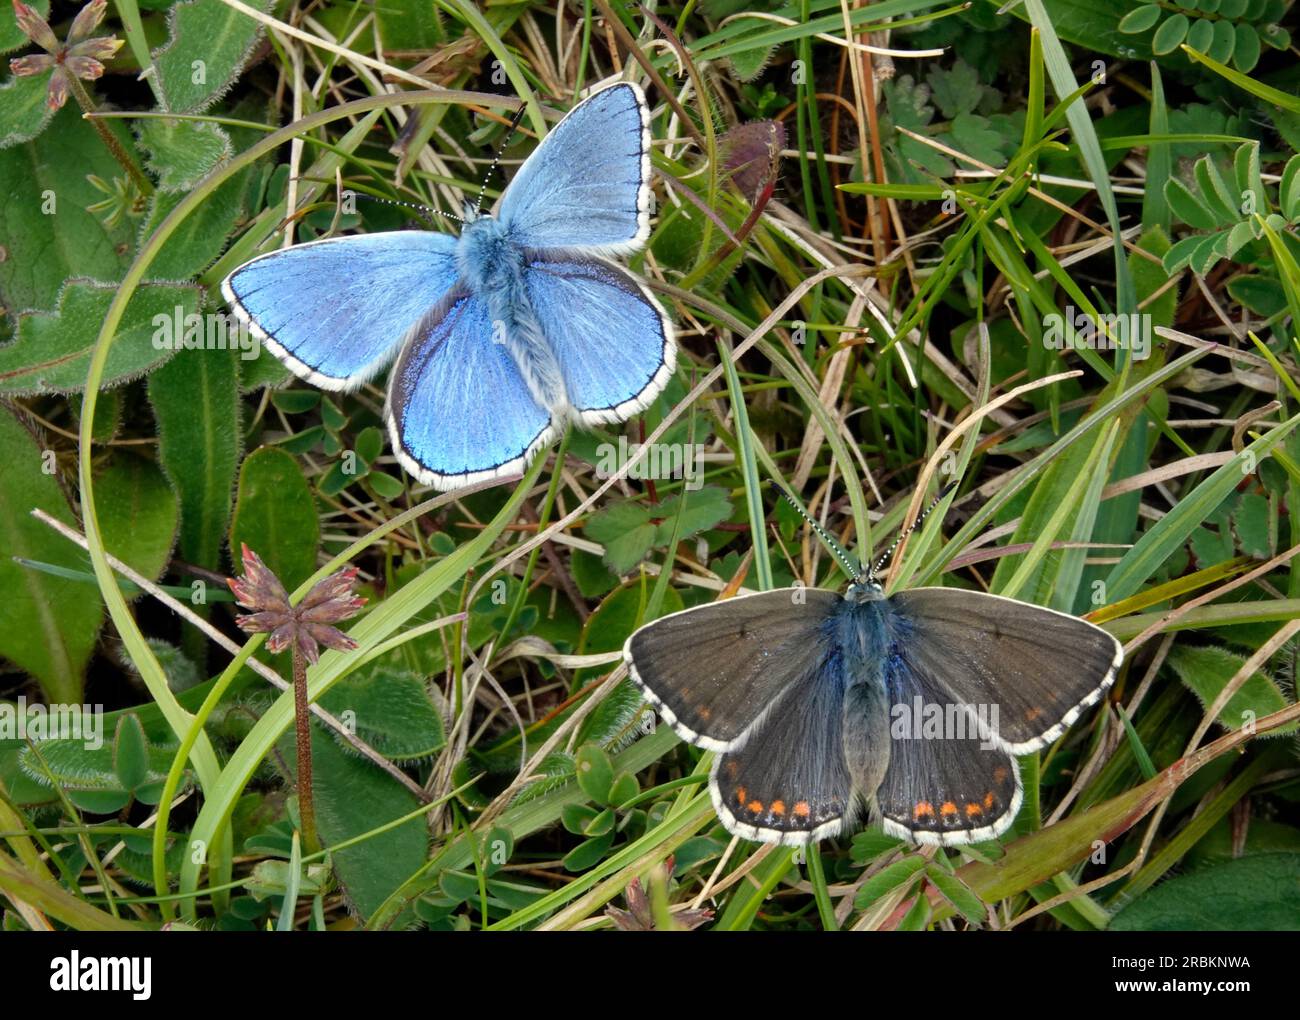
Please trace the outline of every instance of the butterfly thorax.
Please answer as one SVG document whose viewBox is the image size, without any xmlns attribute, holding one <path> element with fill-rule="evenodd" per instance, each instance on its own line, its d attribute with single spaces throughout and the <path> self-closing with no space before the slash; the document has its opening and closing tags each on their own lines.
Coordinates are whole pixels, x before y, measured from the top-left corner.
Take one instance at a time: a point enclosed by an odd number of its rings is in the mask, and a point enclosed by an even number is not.
<svg viewBox="0 0 1300 1020">
<path fill-rule="evenodd" d="M 527 269 L 526 252 L 511 237 L 508 229 L 494 216 L 480 216 L 467 224 L 459 240 L 456 255 L 462 286 L 483 299 L 487 305 L 492 324 L 492 342 L 503 344 L 518 367 L 535 401 L 549 411 L 556 422 L 568 418 L 570 406 L 559 365 L 533 310 L 525 279 Z"/>
<path fill-rule="evenodd" d="M 845 595 L 830 623 L 830 646 L 843 656 L 848 684 L 879 682 L 879 665 L 890 641 L 890 609 L 888 601 L 883 599 L 859 601 Z"/>
</svg>

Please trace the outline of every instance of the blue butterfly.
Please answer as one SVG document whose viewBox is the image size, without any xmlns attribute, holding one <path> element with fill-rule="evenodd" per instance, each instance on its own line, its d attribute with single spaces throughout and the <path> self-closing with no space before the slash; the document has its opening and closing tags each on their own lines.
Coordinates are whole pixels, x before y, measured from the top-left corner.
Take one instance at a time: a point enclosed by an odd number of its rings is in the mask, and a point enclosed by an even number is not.
<svg viewBox="0 0 1300 1020">
<path fill-rule="evenodd" d="M 374 376 L 399 352 L 389 380 L 385 417 L 394 451 L 405 469 L 421 481 L 444 491 L 520 471 L 570 423 L 586 426 L 620 422 L 645 409 L 665 387 L 676 365 L 673 326 L 659 303 L 639 280 L 610 259 L 640 249 L 648 239 L 651 190 L 649 111 L 641 87 L 625 81 L 599 90 L 569 111 L 523 164 L 491 216 L 469 206 L 461 236 L 414 230 L 329 238 L 262 255 L 234 270 L 221 285 L 226 300 L 272 353 L 299 377 L 327 390 L 347 390 Z"/>
</svg>

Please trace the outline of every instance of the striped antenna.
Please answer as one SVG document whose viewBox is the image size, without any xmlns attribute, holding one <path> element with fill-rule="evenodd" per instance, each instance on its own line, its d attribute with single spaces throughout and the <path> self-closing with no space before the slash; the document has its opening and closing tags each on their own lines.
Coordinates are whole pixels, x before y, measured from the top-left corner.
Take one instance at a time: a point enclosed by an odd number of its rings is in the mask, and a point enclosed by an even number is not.
<svg viewBox="0 0 1300 1020">
<path fill-rule="evenodd" d="M 880 570 L 888 561 L 901 542 L 909 536 L 926 518 L 943 499 L 956 488 L 958 483 L 954 480 L 950 482 L 940 491 L 929 505 L 911 524 L 908 528 L 899 535 L 871 569 L 868 576 L 870 580 L 874 581 Z"/>
<path fill-rule="evenodd" d="M 861 583 L 869 578 L 864 576 L 861 562 L 855 565 L 849 555 L 840 544 L 822 525 L 803 509 L 790 493 L 774 481 L 773 483 L 793 509 L 804 519 L 839 562 L 847 575 L 854 583 Z"/>
<path fill-rule="evenodd" d="M 357 196 L 375 202 L 408 208 L 424 213 L 443 217 L 464 225 L 465 221 L 460 217 L 450 213 L 420 204 L 368 195 L 361 194 Z"/>
<path fill-rule="evenodd" d="M 505 150 L 522 120 L 527 107 L 522 103 L 513 116 L 508 129 L 503 138 L 484 177 L 476 199 L 474 212 L 476 217 L 480 214 L 488 183 L 493 173 L 497 168 Z"/>
</svg>

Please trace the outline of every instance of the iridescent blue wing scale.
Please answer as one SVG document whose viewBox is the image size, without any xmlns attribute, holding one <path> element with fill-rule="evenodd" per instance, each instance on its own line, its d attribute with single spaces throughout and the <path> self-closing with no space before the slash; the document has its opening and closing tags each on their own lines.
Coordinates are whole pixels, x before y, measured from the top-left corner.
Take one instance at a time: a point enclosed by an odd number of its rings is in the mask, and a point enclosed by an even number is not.
<svg viewBox="0 0 1300 1020">
<path fill-rule="evenodd" d="M 568 399 L 578 419 L 585 425 L 620 422 L 645 409 L 665 387 L 675 367 L 675 347 L 671 322 L 651 293 L 627 271 L 605 259 L 558 256 L 533 258 L 525 273 L 525 289 L 536 318 L 559 364 Z"/>
<path fill-rule="evenodd" d="M 455 237 L 427 231 L 397 231 L 325 239 L 267 253 L 237 268 L 224 280 L 221 291 L 235 313 L 279 360 L 300 377 L 326 390 L 342 390 L 358 386 L 386 366 L 409 329 L 450 291 L 456 282 Z"/>
<path fill-rule="evenodd" d="M 555 433 L 549 412 L 538 406 L 505 346 L 494 341 L 493 327 L 486 303 L 476 296 L 458 290 L 415 326 L 390 375 L 386 417 L 393 448 L 405 469 L 420 480 L 444 491 L 523 470 L 535 452 L 553 441 Z"/>
<path fill-rule="evenodd" d="M 649 237 L 651 182 L 649 112 L 642 89 L 633 83 L 621 82 L 593 94 L 577 106 L 554 127 L 516 173 L 500 203 L 497 215 L 517 245 L 526 249 L 541 249 L 600 254 L 628 253 L 642 246 Z"/>
</svg>

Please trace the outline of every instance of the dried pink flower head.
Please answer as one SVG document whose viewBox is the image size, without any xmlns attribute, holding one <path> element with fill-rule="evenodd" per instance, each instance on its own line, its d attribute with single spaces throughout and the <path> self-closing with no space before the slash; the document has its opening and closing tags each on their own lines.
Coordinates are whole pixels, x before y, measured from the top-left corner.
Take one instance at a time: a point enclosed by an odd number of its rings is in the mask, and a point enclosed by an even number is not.
<svg viewBox="0 0 1300 1020">
<path fill-rule="evenodd" d="M 65 43 L 60 43 L 47 22 L 38 12 L 20 0 L 13 0 L 15 19 L 20 31 L 47 52 L 10 59 L 10 69 L 15 76 L 31 76 L 51 71 L 46 102 L 51 111 L 64 106 L 69 89 L 69 76 L 87 80 L 98 79 L 104 72 L 103 61 L 111 59 L 123 43 L 112 36 L 88 38 L 104 18 L 108 0 L 91 0 L 78 14 L 74 20 Z"/>
<path fill-rule="evenodd" d="M 347 567 L 319 581 L 296 606 L 290 604 L 287 592 L 277 577 L 245 543 L 242 548 L 244 572 L 241 578 L 230 578 L 227 582 L 238 603 L 254 612 L 236 617 L 236 622 L 245 632 L 268 632 L 267 648 L 275 654 L 292 645 L 313 665 L 318 661 L 319 645 L 342 651 L 355 649 L 358 643 L 331 624 L 353 617 L 368 600 L 353 594 L 357 573 L 356 567 Z"/>
<path fill-rule="evenodd" d="M 652 907 L 639 877 L 632 880 L 625 889 L 625 899 L 628 909 L 624 910 L 610 906 L 605 912 L 618 929 L 626 931 L 652 931 L 657 929 Z M 670 917 L 675 930 L 694 930 L 712 919 L 713 911 L 706 909 L 687 909 L 673 912 Z M 669 857 L 664 866 L 664 882 L 670 880 L 674 867 L 674 859 Z"/>
</svg>

